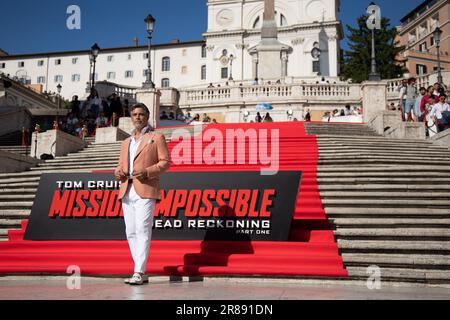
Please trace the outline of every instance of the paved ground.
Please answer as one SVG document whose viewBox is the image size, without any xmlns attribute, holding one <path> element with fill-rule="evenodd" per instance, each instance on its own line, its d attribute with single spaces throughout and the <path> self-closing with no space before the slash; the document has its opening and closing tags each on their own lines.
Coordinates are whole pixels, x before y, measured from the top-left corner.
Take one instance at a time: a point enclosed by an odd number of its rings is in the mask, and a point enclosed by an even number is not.
<svg viewBox="0 0 450 320">
<path fill-rule="evenodd" d="M 167 277 L 155 277 L 150 279 L 150 284 L 136 287 L 123 284 L 122 279 L 89 278 L 85 277 L 81 278 L 80 283 L 81 289 L 68 290 L 67 284 L 73 287 L 77 282 L 73 278 L 61 277 L 31 277 L 16 276 L 12 277 L 0 277 L 0 300 L 14 299 L 41 300 L 107 300 L 111 299 L 120 300 L 252 300 L 343 300 L 351 299 L 368 300 L 387 299 L 391 300 L 404 299 L 412 300 L 419 299 L 446 300 L 450 299 L 450 286 L 445 287 L 427 286 L 415 284 L 397 285 L 382 283 L 381 290 L 369 290 L 364 282 L 359 283 L 336 281 L 319 282 L 312 280 L 217 278 L 207 278 L 202 281 L 195 282 L 183 281 L 172 281 Z"/>
</svg>

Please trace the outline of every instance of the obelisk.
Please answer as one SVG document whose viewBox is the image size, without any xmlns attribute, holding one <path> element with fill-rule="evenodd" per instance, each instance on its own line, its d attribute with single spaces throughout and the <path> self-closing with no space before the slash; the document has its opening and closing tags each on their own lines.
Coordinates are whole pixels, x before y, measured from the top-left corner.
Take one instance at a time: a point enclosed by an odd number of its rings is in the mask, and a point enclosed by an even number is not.
<svg viewBox="0 0 450 320">
<path fill-rule="evenodd" d="M 262 32 L 261 36 L 264 40 L 264 38 L 269 39 L 277 39 L 277 26 L 275 20 L 275 0 L 265 0 L 264 8 L 263 21 L 262 28 L 261 32 Z"/>
<path fill-rule="evenodd" d="M 255 61 L 254 66 L 257 70 L 253 70 L 259 79 L 267 80 L 271 79 L 275 80 L 280 79 L 286 76 L 282 71 L 287 69 L 282 67 L 282 52 L 288 52 L 292 49 L 288 46 L 283 44 L 278 41 L 278 31 L 275 19 L 275 0 L 264 0 L 264 7 L 263 22 L 261 32 L 261 40 L 259 44 L 249 50 L 249 53 L 254 56 Z"/>
</svg>

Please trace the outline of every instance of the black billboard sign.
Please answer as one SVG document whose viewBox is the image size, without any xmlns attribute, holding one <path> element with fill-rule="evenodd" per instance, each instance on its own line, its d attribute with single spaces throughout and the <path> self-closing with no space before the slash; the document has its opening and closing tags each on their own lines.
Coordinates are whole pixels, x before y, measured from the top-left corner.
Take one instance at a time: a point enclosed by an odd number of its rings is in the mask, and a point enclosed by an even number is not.
<svg viewBox="0 0 450 320">
<path fill-rule="evenodd" d="M 274 175 L 265 176 L 256 172 L 168 172 L 161 176 L 162 200 L 158 201 L 155 210 L 152 240 L 221 240 L 238 241 L 243 240 L 266 241 L 288 241 L 289 234 L 301 177 L 301 171 L 281 171 Z M 125 228 L 121 203 L 118 199 L 119 184 L 110 173 L 95 173 L 55 174 L 42 174 L 24 240 L 126 240 Z"/>
</svg>

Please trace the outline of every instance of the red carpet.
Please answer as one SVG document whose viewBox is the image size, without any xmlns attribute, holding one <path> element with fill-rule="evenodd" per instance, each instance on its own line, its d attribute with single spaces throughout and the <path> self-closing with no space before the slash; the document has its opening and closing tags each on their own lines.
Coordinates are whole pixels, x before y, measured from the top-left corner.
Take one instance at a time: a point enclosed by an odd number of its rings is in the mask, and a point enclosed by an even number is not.
<svg viewBox="0 0 450 320">
<path fill-rule="evenodd" d="M 317 171 L 318 149 L 315 136 L 306 135 L 303 123 L 299 122 L 290 123 L 209 125 L 206 129 L 216 129 L 224 132 L 228 129 L 278 129 L 280 138 L 280 158 L 279 170 L 301 170 L 303 175 L 296 205 L 289 242 L 234 242 L 212 241 L 152 241 L 148 269 L 150 274 L 173 275 L 247 275 L 292 276 L 345 277 L 349 275 L 344 267 L 323 209 L 317 184 Z M 65 273 L 69 265 L 80 266 L 82 274 L 102 275 L 113 274 L 128 274 L 132 272 L 133 264 L 126 241 L 23 241 L 23 235 L 26 225 L 24 221 L 21 231 L 10 231 L 8 242 L 0 243 L 0 273 L 40 273 L 61 274 Z M 170 171 L 260 171 L 260 166 L 247 164 L 217 165 L 193 164 L 172 165 Z M 168 144 L 171 151 L 174 146 L 173 142 Z M 241 151 L 236 149 L 235 155 Z"/>
</svg>

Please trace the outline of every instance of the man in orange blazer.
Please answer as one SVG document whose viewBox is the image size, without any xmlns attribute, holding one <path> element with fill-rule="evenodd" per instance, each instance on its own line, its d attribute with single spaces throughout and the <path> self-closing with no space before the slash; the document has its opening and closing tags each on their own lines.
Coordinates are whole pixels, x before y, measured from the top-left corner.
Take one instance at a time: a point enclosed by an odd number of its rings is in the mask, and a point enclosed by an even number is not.
<svg viewBox="0 0 450 320">
<path fill-rule="evenodd" d="M 149 109 L 143 104 L 136 104 L 131 109 L 131 117 L 134 129 L 130 137 L 122 143 L 119 162 L 115 172 L 116 179 L 121 182 L 119 197 L 123 207 L 127 238 L 134 264 L 134 275 L 124 282 L 133 285 L 141 285 L 148 282 L 148 276 L 145 276 L 152 232 L 153 217 L 156 201 L 160 199 L 159 176 L 170 167 L 170 160 L 165 137 L 161 134 L 154 132 L 149 124 Z"/>
</svg>

